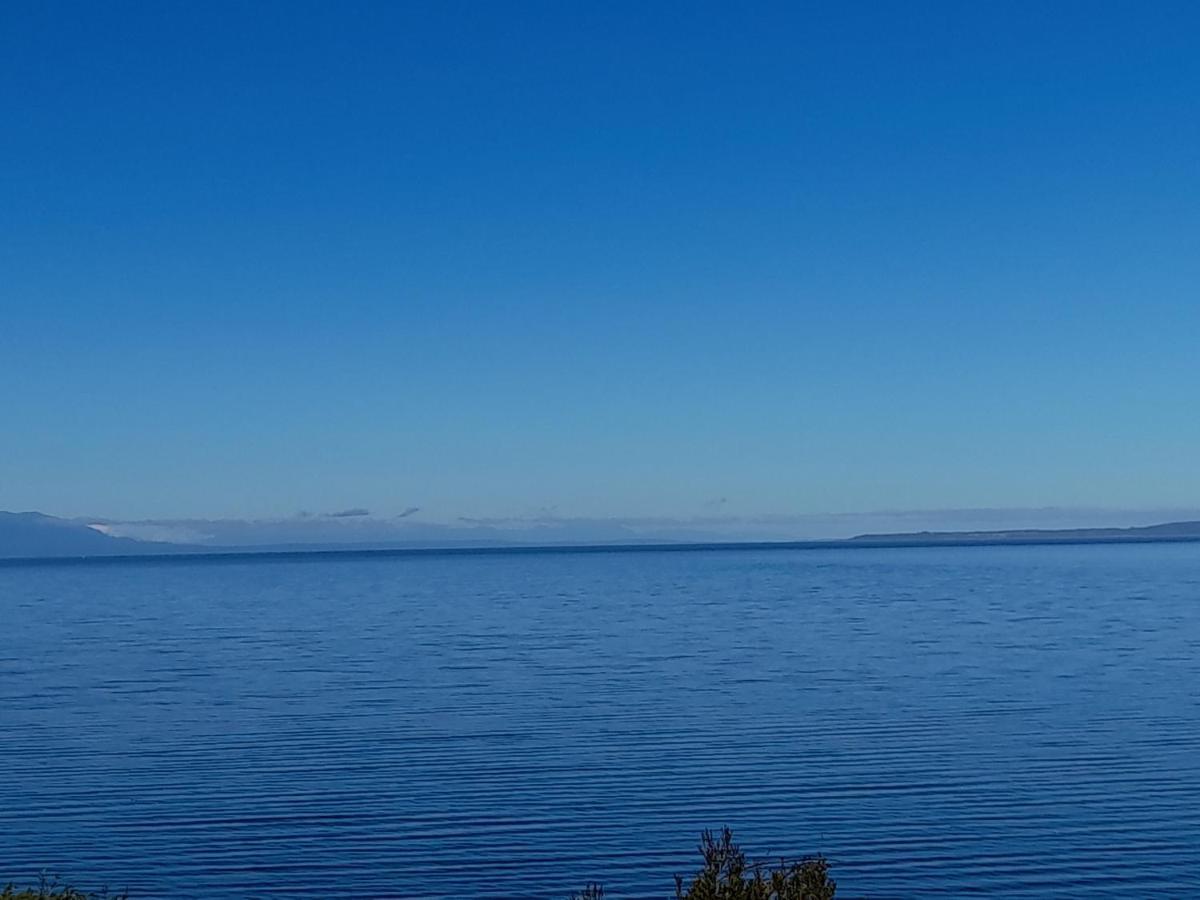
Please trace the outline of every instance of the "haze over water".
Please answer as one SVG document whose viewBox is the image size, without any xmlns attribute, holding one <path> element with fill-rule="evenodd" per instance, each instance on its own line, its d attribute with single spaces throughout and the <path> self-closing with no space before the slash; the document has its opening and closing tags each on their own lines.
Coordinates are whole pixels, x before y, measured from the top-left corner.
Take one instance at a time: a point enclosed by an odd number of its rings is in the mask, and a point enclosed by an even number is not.
<svg viewBox="0 0 1200 900">
<path fill-rule="evenodd" d="M 824 852 L 845 897 L 1198 897 L 1200 889 L 1200 545 L 700 552 L 144 561 L 97 564 L 0 565 L 0 873 L 32 878 L 42 866 L 88 886 L 130 887 L 138 897 L 559 897 L 598 879 L 614 897 L 669 897 L 673 874 L 693 871 L 698 830 L 729 824 L 752 856 Z"/>
</svg>

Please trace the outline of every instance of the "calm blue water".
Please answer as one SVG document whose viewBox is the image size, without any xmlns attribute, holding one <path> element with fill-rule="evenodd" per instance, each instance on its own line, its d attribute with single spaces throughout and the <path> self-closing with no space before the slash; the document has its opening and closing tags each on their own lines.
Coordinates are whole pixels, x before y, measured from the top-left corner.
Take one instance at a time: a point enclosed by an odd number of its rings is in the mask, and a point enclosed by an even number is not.
<svg viewBox="0 0 1200 900">
<path fill-rule="evenodd" d="M 138 897 L 430 897 L 561 898 L 594 878 L 616 897 L 669 897 L 673 873 L 693 870 L 698 829 L 729 824 L 754 855 L 825 852 L 846 897 L 1200 897 L 1200 545 L 1116 546 L 205 561 L 0 567 L 0 879 L 29 880 L 45 867 L 88 887 L 129 886 Z"/>
</svg>

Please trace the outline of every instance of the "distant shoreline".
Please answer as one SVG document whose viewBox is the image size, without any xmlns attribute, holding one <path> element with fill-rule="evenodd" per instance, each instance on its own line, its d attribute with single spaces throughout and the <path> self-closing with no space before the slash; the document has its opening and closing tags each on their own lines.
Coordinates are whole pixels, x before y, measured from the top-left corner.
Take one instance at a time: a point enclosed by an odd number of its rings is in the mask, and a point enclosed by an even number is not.
<svg viewBox="0 0 1200 900">
<path fill-rule="evenodd" d="M 246 549 L 182 550 L 175 552 L 9 557 L 0 557 L 0 566 L 58 565 L 63 564 L 113 564 L 127 562 L 158 562 L 167 564 L 200 560 L 219 561 L 256 560 L 354 559 L 395 557 L 578 554 L 661 552 L 838 550 L 1024 546 L 1066 546 L 1134 544 L 1200 543 L 1200 532 L 1164 533 L 1155 530 L 1169 526 L 1153 526 L 1146 529 L 1099 529 L 1075 531 L 947 533 L 923 533 L 888 535 L 864 535 L 846 539 L 787 541 L 736 541 L 716 542 L 511 545 L 345 548 Z"/>
</svg>

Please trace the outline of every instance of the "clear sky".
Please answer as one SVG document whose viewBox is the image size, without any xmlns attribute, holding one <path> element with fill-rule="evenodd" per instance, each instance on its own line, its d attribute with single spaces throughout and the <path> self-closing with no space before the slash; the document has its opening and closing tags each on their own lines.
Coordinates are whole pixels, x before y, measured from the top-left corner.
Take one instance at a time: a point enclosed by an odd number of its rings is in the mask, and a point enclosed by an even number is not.
<svg viewBox="0 0 1200 900">
<path fill-rule="evenodd" d="M 1197 3 L 303 3 L 66 3 L 14 0 L 0 7 L 0 507 L 68 515 L 265 517 L 360 506 L 392 515 L 415 505 L 436 516 L 678 516 L 1026 506 L 1155 508 L 1200 505 L 1200 13 Z"/>
</svg>

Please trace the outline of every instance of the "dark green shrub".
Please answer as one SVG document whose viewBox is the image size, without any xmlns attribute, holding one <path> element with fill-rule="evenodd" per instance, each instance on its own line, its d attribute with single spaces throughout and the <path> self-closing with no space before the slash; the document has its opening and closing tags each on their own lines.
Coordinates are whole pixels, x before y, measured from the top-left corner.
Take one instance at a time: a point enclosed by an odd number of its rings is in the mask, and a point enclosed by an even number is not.
<svg viewBox="0 0 1200 900">
<path fill-rule="evenodd" d="M 748 862 L 744 854 L 734 841 L 731 830 L 725 827 L 718 838 L 709 831 L 703 832 L 699 849 L 704 861 L 701 871 L 686 885 L 682 877 L 676 876 L 676 900 L 831 900 L 835 897 L 836 883 L 828 877 L 828 862 L 821 856 L 790 861 L 782 859 L 775 865 Z M 603 900 L 603 891 L 599 885 L 591 885 L 582 892 L 573 895 L 572 900 Z"/>
<path fill-rule="evenodd" d="M 837 884 L 828 877 L 828 862 L 822 857 L 807 858 L 796 861 L 780 860 L 777 866 L 748 863 L 744 854 L 734 841 L 730 829 L 725 828 L 718 839 L 709 831 L 703 832 L 700 848 L 704 861 L 702 869 L 685 888 L 684 880 L 676 875 L 676 900 L 833 900 Z"/>
</svg>

